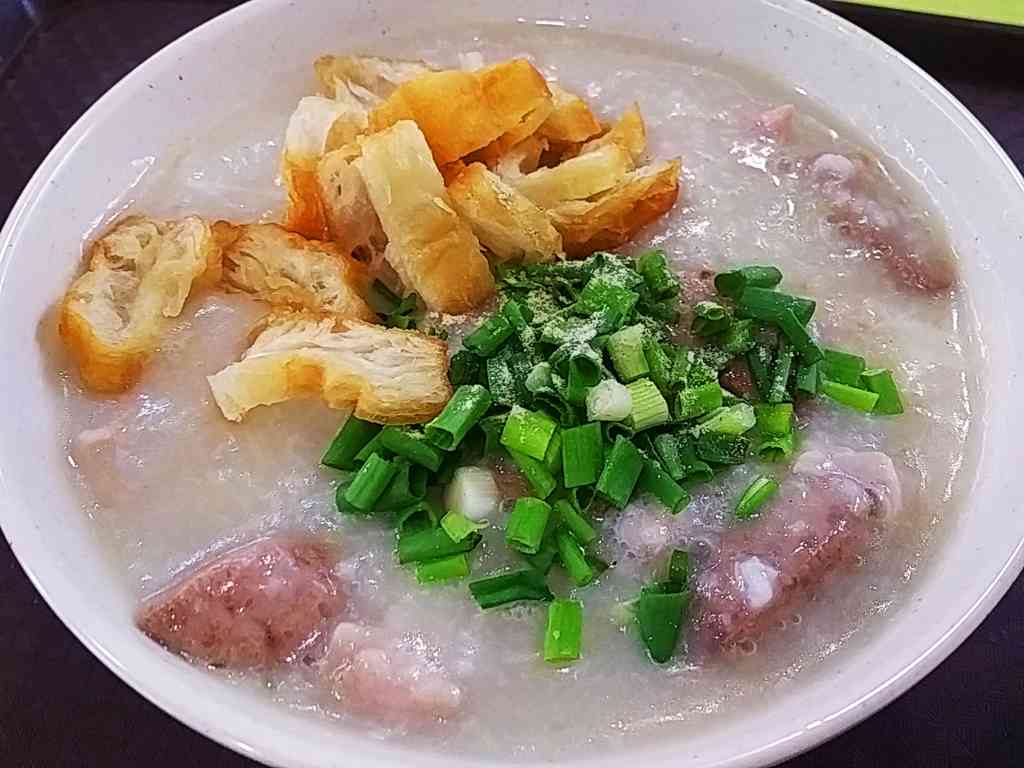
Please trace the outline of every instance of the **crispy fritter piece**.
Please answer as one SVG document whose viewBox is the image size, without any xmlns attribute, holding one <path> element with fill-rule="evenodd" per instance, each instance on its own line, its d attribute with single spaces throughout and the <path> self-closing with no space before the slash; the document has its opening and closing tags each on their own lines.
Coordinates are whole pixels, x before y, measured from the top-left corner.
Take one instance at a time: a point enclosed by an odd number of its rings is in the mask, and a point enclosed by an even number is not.
<svg viewBox="0 0 1024 768">
<path fill-rule="evenodd" d="M 541 208 L 549 209 L 568 201 L 581 200 L 592 197 L 616 186 L 635 167 L 628 152 L 612 144 L 589 154 L 571 159 L 551 168 L 542 168 L 510 182 L 515 188 Z"/>
<path fill-rule="evenodd" d="M 520 127 L 528 116 L 551 99 L 548 87 L 540 73 L 527 60 L 515 59 L 473 71 L 451 70 L 426 73 L 399 86 L 388 99 L 369 115 L 370 132 L 381 131 L 403 120 L 413 120 L 421 129 L 439 166 L 454 161 L 486 146 L 505 134 Z"/>
<path fill-rule="evenodd" d="M 317 166 L 318 195 L 322 204 L 329 236 L 342 252 L 350 254 L 370 266 L 371 273 L 375 273 L 383 256 L 387 241 L 379 217 L 374 209 L 362 177 L 352 161 L 348 159 L 351 155 L 346 149 L 326 153 Z"/>
<path fill-rule="evenodd" d="M 448 363 L 446 342 L 424 334 L 303 312 L 271 314 L 242 359 L 207 378 L 214 397 L 224 417 L 232 421 L 241 421 L 247 412 L 258 406 L 274 404 L 301 397 L 317 396 L 334 409 L 353 409 L 356 417 L 377 423 L 408 424 L 426 421 L 441 411 L 452 393 L 447 375 Z"/>
<path fill-rule="evenodd" d="M 318 96 L 302 98 L 288 123 L 282 160 L 281 174 L 288 196 L 288 205 L 284 222 L 285 228 L 312 239 L 325 239 L 329 232 L 323 205 L 319 196 L 317 181 L 317 164 L 324 153 L 329 137 L 335 142 L 352 139 L 366 128 L 366 109 L 351 100 L 338 101 Z"/>
<path fill-rule="evenodd" d="M 357 87 L 366 91 L 378 100 L 385 100 L 403 83 L 432 70 L 425 62 L 408 60 L 390 59 L 368 56 L 341 56 L 325 55 L 315 59 L 314 69 L 321 87 L 321 94 L 333 99 L 337 98 L 339 85 L 343 85 L 349 88 Z"/>
<path fill-rule="evenodd" d="M 381 132 L 362 138 L 362 156 L 356 163 L 388 240 L 385 257 L 408 289 L 418 293 L 430 309 L 455 314 L 467 312 L 482 303 L 494 293 L 494 281 L 479 245 L 468 224 L 456 214 L 423 134 L 415 122 L 402 121 Z"/>
<path fill-rule="evenodd" d="M 188 217 L 179 221 L 169 221 L 133 216 L 120 221 L 90 247 L 87 271 L 72 283 L 61 304 L 59 322 L 60 335 L 77 363 L 85 386 L 95 391 L 115 393 L 126 391 L 138 380 L 146 362 L 157 346 L 171 319 L 178 316 L 194 285 L 200 282 L 217 282 L 221 268 L 221 246 L 209 225 L 199 217 Z"/>
<path fill-rule="evenodd" d="M 528 263 L 552 261 L 562 253 L 561 237 L 544 212 L 527 198 L 490 171 L 482 163 L 472 163 L 449 185 L 448 190 L 456 211 L 469 223 L 478 239 L 493 255 L 496 262 L 517 261 Z"/>
<path fill-rule="evenodd" d="M 213 225 L 219 236 L 230 242 L 223 250 L 224 281 L 233 287 L 275 305 L 313 311 L 374 322 L 378 318 L 364 299 L 370 280 L 366 267 L 350 257 L 347 252 L 332 243 L 306 239 L 275 224 L 253 224 L 238 226 L 222 221 Z"/>
<path fill-rule="evenodd" d="M 611 250 L 619 247 L 633 238 L 639 230 L 671 209 L 678 196 L 680 161 L 676 160 L 655 163 L 633 171 L 615 187 L 590 200 L 573 201 L 562 204 L 549 211 L 552 221 L 562 236 L 566 253 L 571 257 L 584 257 L 597 250 Z"/>
<path fill-rule="evenodd" d="M 494 169 L 497 174 L 507 181 L 519 178 L 526 174 L 531 173 L 539 168 L 541 156 L 548 148 L 547 140 L 535 135 L 529 137 L 510 149 L 495 161 Z"/>
<path fill-rule="evenodd" d="M 611 127 L 606 133 L 585 143 L 580 150 L 579 154 L 585 154 L 596 151 L 611 144 L 617 145 L 628 152 L 636 163 L 645 152 L 647 144 L 645 124 L 638 105 L 634 102 Z"/>
<path fill-rule="evenodd" d="M 554 107 L 551 113 L 538 129 L 538 134 L 554 144 L 568 144 L 584 142 L 601 133 L 602 126 L 585 101 L 579 96 L 570 92 L 556 84 L 549 84 Z"/>
<path fill-rule="evenodd" d="M 512 150 L 535 135 L 537 130 L 550 114 L 553 108 L 553 103 L 549 100 L 544 102 L 525 116 L 519 126 L 507 132 L 491 143 L 471 155 L 470 160 L 484 163 L 489 168 L 494 168 L 497 163 Z M 537 135 L 536 141 L 547 141 Z"/>
</svg>

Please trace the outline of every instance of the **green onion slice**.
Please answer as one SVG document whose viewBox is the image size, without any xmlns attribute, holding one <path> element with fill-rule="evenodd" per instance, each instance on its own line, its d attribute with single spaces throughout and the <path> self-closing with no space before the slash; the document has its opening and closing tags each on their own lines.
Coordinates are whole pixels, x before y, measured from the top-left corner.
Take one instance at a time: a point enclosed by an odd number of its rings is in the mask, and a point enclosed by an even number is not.
<svg viewBox="0 0 1024 768">
<path fill-rule="evenodd" d="M 549 604 L 544 643 L 544 657 L 546 662 L 554 664 L 564 664 L 579 660 L 581 653 L 583 614 L 583 607 L 581 602 L 569 599 L 555 599 Z"/>
<path fill-rule="evenodd" d="M 541 461 L 545 458 L 549 444 L 557 428 L 555 422 L 543 413 L 528 410 L 517 406 L 508 415 L 501 437 L 501 444 L 509 450 L 524 454 Z"/>
<path fill-rule="evenodd" d="M 449 451 L 454 450 L 473 426 L 479 421 L 491 406 L 491 394 L 481 385 L 462 385 L 456 389 L 452 397 L 442 412 L 425 426 L 425 433 L 428 440 L 439 448 Z"/>
<path fill-rule="evenodd" d="M 873 412 L 886 415 L 898 415 L 904 413 L 904 408 L 900 394 L 891 371 L 884 369 L 870 369 L 863 372 L 861 378 L 863 385 L 869 390 L 879 396 Z"/>
<path fill-rule="evenodd" d="M 334 438 L 321 459 L 321 464 L 337 469 L 347 471 L 356 469 L 355 458 L 359 453 L 381 430 L 381 425 L 372 423 L 353 417 L 349 417 Z"/>
<path fill-rule="evenodd" d="M 418 562 L 416 566 L 416 577 L 418 582 L 422 584 L 449 581 L 466 577 L 470 574 L 469 557 L 464 553 L 460 553 L 430 561 Z"/>
<path fill-rule="evenodd" d="M 549 601 L 555 599 L 547 585 L 545 575 L 536 569 L 531 568 L 502 574 L 470 582 L 469 587 L 471 593 L 482 610 L 522 601 Z"/>
<path fill-rule="evenodd" d="M 538 553 L 551 513 L 551 506 L 542 500 L 523 496 L 516 501 L 506 524 L 506 542 L 510 548 L 525 554 L 532 555 Z"/>
<path fill-rule="evenodd" d="M 643 458 L 632 442 L 624 437 L 620 436 L 615 439 L 596 486 L 596 491 L 620 510 L 625 507 L 631 496 L 643 468 Z"/>
<path fill-rule="evenodd" d="M 738 502 L 735 509 L 735 516 L 739 519 L 748 519 L 756 514 L 762 505 L 778 491 L 779 485 L 777 481 L 770 477 L 760 476 L 753 481 L 744 492 Z"/>
</svg>

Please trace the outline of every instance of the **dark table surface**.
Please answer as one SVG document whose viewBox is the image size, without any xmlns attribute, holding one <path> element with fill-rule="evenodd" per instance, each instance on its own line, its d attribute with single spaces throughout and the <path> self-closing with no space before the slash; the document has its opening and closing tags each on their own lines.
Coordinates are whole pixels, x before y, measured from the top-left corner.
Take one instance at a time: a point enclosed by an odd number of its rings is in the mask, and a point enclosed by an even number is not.
<svg viewBox="0 0 1024 768">
<path fill-rule="evenodd" d="M 0 549 L 0 767 L 9 768 L 63 766 L 254 766 L 252 762 L 218 746 L 177 723 L 124 685 L 71 636 L 36 593 L 4 543 Z M 21 53 L 6 62 L 0 50 L 0 211 L 2 220 L 44 155 L 83 111 L 128 71 L 158 49 L 235 3 L 210 0 L 109 0 L 49 3 L 0 1 L 0 46 L 22 44 Z M 883 711 L 829 743 L 787 764 L 788 768 L 867 766 L 1003 768 L 1024 765 L 1024 582 L 1022 578 L 969 639 L 931 675 Z M 977 115 L 1018 164 L 1024 168 L 1024 36 L 1003 31 L 828 4 L 908 55 L 941 81 Z M 34 19 L 41 22 L 41 30 L 31 35 Z"/>
</svg>

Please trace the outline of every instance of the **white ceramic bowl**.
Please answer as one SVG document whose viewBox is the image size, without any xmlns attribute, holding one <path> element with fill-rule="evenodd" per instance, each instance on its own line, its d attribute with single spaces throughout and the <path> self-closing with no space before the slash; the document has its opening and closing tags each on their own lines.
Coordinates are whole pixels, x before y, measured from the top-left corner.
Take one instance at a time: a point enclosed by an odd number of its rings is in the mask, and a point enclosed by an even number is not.
<svg viewBox="0 0 1024 768">
<path fill-rule="evenodd" d="M 6 408 L 0 440 L 0 523 L 18 558 L 43 596 L 74 634 L 129 685 L 193 728 L 247 755 L 280 766 L 332 766 L 465 765 L 458 757 L 412 752 L 250 697 L 161 650 L 133 628 L 133 600 L 100 553 L 60 466 L 65 459 L 56 438 L 59 402 L 42 378 L 52 374 L 36 340 L 41 319 L 76 270 L 81 238 L 138 174 L 137 160 L 185 143 L 272 88 L 298 97 L 307 85 L 308 62 L 322 51 L 378 49 L 396 35 L 406 36 L 452 24 L 549 20 L 666 44 L 688 43 L 769 69 L 854 124 L 921 181 L 948 221 L 985 342 L 988 390 L 977 419 L 986 423 L 978 473 L 965 508 L 901 614 L 887 620 L 873 641 L 838 655 L 807 683 L 781 694 L 771 711 L 709 725 L 705 735 L 679 742 L 638 743 L 629 755 L 633 763 L 651 766 L 753 766 L 778 761 L 834 735 L 886 704 L 937 665 L 975 628 L 1020 572 L 1024 550 L 1024 486 L 1017 477 L 1024 412 L 1010 394 L 1024 369 L 1023 347 L 1010 328 L 1024 326 L 1024 303 L 1012 295 L 1024 277 L 1024 180 L 976 120 L 933 80 L 892 50 L 849 24 L 801 0 L 649 0 L 642 4 L 608 1 L 517 0 L 515 4 L 435 0 L 325 0 L 298 5 L 290 0 L 258 0 L 232 11 L 185 36 L 136 69 L 89 110 L 58 144 L 29 183 L 0 235 L 0 352 Z M 617 760 L 611 755 L 586 761 L 591 768 Z"/>
</svg>

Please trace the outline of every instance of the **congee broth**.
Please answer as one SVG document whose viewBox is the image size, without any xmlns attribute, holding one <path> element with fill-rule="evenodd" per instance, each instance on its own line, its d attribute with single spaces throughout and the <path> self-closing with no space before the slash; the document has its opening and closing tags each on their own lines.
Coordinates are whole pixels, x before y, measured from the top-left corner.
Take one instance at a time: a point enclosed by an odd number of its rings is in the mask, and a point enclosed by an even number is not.
<svg viewBox="0 0 1024 768">
<path fill-rule="evenodd" d="M 712 727 L 716 719 L 766 707 L 861 643 L 911 600 L 914 579 L 961 505 L 974 450 L 979 367 L 969 305 L 943 225 L 912 177 L 800 92 L 762 73 L 682 47 L 659 49 L 608 36 L 522 26 L 448 31 L 435 41 L 390 39 L 388 53 L 427 65 L 322 58 L 304 91 L 274 94 L 185 147 L 171 147 L 111 209 L 130 213 L 89 236 L 89 270 L 69 289 L 52 342 L 65 399 L 64 433 L 71 474 L 103 548 L 138 597 L 140 630 L 234 685 L 379 736 L 483 755 L 554 756 Z M 425 115 L 434 88 L 468 113 L 457 130 Z M 470 120 L 484 93 L 517 83 L 480 121 Z M 462 127 L 494 124 L 482 139 Z M 629 121 L 634 101 L 647 132 Z"/>
</svg>

